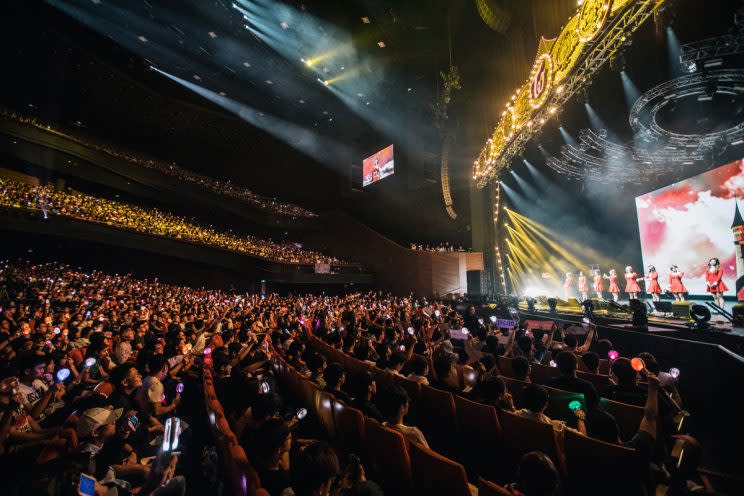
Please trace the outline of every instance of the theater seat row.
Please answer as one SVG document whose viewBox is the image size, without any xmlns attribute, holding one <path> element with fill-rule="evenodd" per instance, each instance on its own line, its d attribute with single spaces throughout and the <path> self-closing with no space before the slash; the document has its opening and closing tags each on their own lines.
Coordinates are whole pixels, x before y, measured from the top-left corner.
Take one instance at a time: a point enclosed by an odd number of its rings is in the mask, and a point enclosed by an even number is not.
<svg viewBox="0 0 744 496">
<path fill-rule="evenodd" d="M 330 360 L 342 363 L 351 377 L 356 372 L 369 371 L 374 372 L 380 392 L 395 384 L 405 388 L 411 397 L 415 422 L 422 430 L 433 449 L 464 464 L 473 478 L 480 476 L 504 481 L 513 476 L 518 460 L 524 453 L 535 450 L 543 451 L 554 459 L 569 483 L 592 481 L 617 484 L 629 488 L 631 494 L 641 486 L 642 473 L 633 450 L 576 434 L 568 430 L 556 435 L 551 425 L 536 422 L 509 412 L 497 413 L 494 408 L 388 373 L 345 354 L 309 334 L 309 346 Z M 643 415 L 643 408 L 603 399 L 602 406 L 616 417 L 623 433 L 630 436 L 636 431 Z M 583 400 L 583 395 L 548 388 L 550 401 L 548 414 L 557 419 L 572 421 L 573 415 L 567 404 L 574 400 Z M 504 378 L 508 388 L 519 402 L 519 393 L 526 383 L 508 378 Z M 319 392 L 325 405 L 339 404 L 326 393 Z M 302 377 L 309 384 L 306 388 L 315 389 L 314 385 Z M 622 471 L 615 470 L 619 466 L 623 467 Z M 369 430 L 369 421 L 364 425 Z M 381 437 L 376 430 L 376 439 Z M 292 369 L 283 363 L 282 367 Z M 373 445 L 371 437 L 367 442 Z"/>
</svg>

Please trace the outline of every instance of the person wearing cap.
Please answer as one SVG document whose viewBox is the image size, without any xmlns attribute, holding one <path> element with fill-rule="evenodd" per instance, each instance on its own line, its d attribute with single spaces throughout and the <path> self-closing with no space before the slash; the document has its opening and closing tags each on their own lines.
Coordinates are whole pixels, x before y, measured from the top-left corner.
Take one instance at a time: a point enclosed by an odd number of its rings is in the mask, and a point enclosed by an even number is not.
<svg viewBox="0 0 744 496">
<path fill-rule="evenodd" d="M 114 436 L 116 429 L 116 422 L 121 416 L 124 410 L 120 409 L 113 410 L 108 408 L 94 407 L 83 412 L 80 416 L 76 427 L 79 443 L 74 454 L 83 458 L 88 456 L 88 469 L 87 473 L 95 474 L 96 479 L 102 479 L 110 467 L 98 466 L 97 461 L 97 456 L 103 447 L 106 440 Z"/>
</svg>

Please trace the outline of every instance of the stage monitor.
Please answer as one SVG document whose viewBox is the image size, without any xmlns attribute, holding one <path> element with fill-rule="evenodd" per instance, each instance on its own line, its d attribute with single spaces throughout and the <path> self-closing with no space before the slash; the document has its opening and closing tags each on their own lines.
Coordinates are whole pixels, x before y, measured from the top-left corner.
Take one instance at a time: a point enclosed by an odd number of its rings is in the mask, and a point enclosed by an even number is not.
<svg viewBox="0 0 744 496">
<path fill-rule="evenodd" d="M 727 287 L 726 295 L 734 295 L 737 276 L 736 254 L 732 224 L 734 220 L 737 197 L 741 197 L 744 192 L 744 160 L 739 160 L 635 198 L 644 268 L 653 264 L 659 273 L 659 282 L 664 290 L 669 288 L 670 265 L 677 265 L 684 274 L 682 281 L 689 293 L 693 295 L 706 294 L 705 272 L 710 258 L 715 257 L 720 260 L 723 271 L 723 280 Z"/>
<path fill-rule="evenodd" d="M 363 177 L 363 188 L 393 174 L 394 174 L 394 152 L 392 144 L 363 160 L 363 165 L 362 169 Z"/>
</svg>

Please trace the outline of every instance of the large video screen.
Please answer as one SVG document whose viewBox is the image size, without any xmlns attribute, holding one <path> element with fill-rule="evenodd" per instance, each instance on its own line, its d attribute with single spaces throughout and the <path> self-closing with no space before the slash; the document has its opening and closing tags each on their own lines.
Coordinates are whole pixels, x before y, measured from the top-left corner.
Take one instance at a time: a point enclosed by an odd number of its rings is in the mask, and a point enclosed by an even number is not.
<svg viewBox="0 0 744 496">
<path fill-rule="evenodd" d="M 393 144 L 379 151 L 373 155 L 363 160 L 363 188 L 384 178 L 394 174 L 394 159 Z"/>
<path fill-rule="evenodd" d="M 731 227 L 735 215 L 736 199 L 744 193 L 744 160 L 739 160 L 638 197 L 636 203 L 644 268 L 654 264 L 660 275 L 659 281 L 663 289 L 668 289 L 669 267 L 674 264 L 684 273 L 683 282 L 690 294 L 706 294 L 705 272 L 709 258 L 715 257 L 719 259 L 724 273 L 723 279 L 729 290 L 724 294 L 735 295 L 736 266 L 734 238 Z"/>
</svg>

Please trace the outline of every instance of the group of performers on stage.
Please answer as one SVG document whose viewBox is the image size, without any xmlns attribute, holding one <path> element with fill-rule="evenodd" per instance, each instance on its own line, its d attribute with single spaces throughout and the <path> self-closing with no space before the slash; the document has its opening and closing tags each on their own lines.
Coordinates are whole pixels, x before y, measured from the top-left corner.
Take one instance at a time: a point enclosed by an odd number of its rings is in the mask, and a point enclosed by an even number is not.
<svg viewBox="0 0 744 496">
<path fill-rule="evenodd" d="M 646 293 L 650 294 L 653 301 L 659 301 L 662 288 L 658 281 L 659 275 L 654 265 L 650 265 L 645 276 L 639 276 L 631 266 L 626 266 L 624 275 L 626 282 L 624 291 L 628 293 L 629 299 L 636 299 L 641 290 L 638 282 L 645 281 Z M 722 279 L 723 271 L 717 258 L 710 258 L 706 272 L 707 292 L 711 293 L 716 304 L 723 307 L 724 303 L 723 293 L 729 289 Z M 617 303 L 621 291 L 618 281 L 618 275 L 613 268 L 607 275 L 596 269 L 589 274 L 592 279 L 592 292 L 600 299 L 604 299 L 604 279 L 609 281 L 607 291 L 612 295 L 612 299 Z M 567 272 L 565 276 L 564 287 L 566 299 L 574 295 L 574 288 L 577 287 L 582 301 L 589 299 L 590 287 L 590 280 L 583 272 L 579 272 L 578 279 L 574 278 L 573 273 Z M 672 265 L 670 269 L 668 291 L 673 294 L 676 301 L 684 301 L 687 290 L 682 281 L 684 273 L 679 271 L 677 265 Z"/>
</svg>

